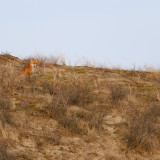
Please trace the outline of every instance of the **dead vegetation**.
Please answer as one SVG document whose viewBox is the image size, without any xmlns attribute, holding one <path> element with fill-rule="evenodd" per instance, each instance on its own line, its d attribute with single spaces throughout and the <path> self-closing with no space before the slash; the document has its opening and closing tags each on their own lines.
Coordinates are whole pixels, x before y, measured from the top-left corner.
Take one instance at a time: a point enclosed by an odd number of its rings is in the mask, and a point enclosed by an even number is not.
<svg viewBox="0 0 160 160">
<path fill-rule="evenodd" d="M 154 150 L 155 148 L 153 147 L 157 147 L 159 146 L 156 146 L 160 144 L 156 143 L 160 141 L 159 137 L 160 129 L 159 122 L 158 118 L 160 117 L 160 106 L 155 104 L 152 104 L 152 106 L 147 107 L 142 111 L 138 110 L 137 108 L 133 109 L 132 108 L 129 114 L 128 113 L 129 117 L 128 121 L 129 129 L 126 135 L 127 143 L 127 147 L 130 149 L 144 150 L 149 152 Z"/>
<path fill-rule="evenodd" d="M 148 159 L 159 159 L 160 131 L 160 100 L 159 96 L 160 90 L 160 83 L 158 82 L 160 73 L 156 71 L 152 72 L 137 71 L 135 70 L 131 71 L 116 69 L 96 68 L 88 66 L 83 67 L 78 67 L 66 66 L 64 58 L 58 57 L 39 57 L 37 70 L 32 75 L 30 81 L 21 74 L 21 70 L 27 62 L 27 58 L 25 61 L 16 59 L 10 55 L 1 55 L 5 61 L 8 57 L 13 60 L 6 61 L 0 65 L 0 135 L 1 139 L 0 148 L 0 159 L 37 159 L 41 160 L 52 159 L 107 159 L 126 159 L 130 158 L 135 159 L 144 159 L 147 153 Z"/>
<path fill-rule="evenodd" d="M 126 98 L 126 95 L 127 97 L 129 90 L 128 92 L 127 88 L 119 84 L 114 84 L 116 85 L 112 85 L 109 87 L 110 91 L 111 99 L 110 97 L 111 101 L 111 104 L 113 104 L 113 106 L 117 106 L 119 103 L 121 101 Z"/>
</svg>

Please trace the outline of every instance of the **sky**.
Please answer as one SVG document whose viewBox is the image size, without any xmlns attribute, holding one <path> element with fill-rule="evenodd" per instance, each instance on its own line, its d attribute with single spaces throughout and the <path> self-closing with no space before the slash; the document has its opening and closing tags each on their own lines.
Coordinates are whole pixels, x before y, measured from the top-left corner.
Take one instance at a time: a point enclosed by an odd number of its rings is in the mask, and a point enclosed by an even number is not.
<svg viewBox="0 0 160 160">
<path fill-rule="evenodd" d="M 155 67 L 160 66 L 160 0 L 0 0 L 0 52 L 8 52 L 15 56 L 22 58 L 28 57 L 37 54 L 48 56 L 51 55 L 61 55 L 75 65 L 81 59 L 88 59 L 88 61 L 107 66 L 118 66 L 125 67 L 142 66 L 146 65 Z"/>
</svg>

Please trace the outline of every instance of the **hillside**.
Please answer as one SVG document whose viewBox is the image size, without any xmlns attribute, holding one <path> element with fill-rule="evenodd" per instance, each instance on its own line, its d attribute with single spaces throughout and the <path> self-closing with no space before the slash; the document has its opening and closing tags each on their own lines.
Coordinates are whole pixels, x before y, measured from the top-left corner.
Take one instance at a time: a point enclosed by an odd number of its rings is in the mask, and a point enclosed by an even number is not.
<svg viewBox="0 0 160 160">
<path fill-rule="evenodd" d="M 160 145 L 160 72 L 156 71 L 143 71 L 100 68 L 85 66 L 66 66 L 64 60 L 53 57 L 49 58 L 39 58 L 38 65 L 30 80 L 22 74 L 22 68 L 30 61 L 17 58 L 10 55 L 0 55 L 0 142 L 0 159 L 5 160 L 83 160 L 160 160 L 160 153 L 159 149 Z"/>
</svg>

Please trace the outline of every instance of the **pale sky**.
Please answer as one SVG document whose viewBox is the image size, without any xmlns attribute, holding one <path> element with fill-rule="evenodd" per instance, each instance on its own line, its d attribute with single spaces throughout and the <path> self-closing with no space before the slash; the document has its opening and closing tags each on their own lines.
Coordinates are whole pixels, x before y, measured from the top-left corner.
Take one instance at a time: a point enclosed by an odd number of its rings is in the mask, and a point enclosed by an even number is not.
<svg viewBox="0 0 160 160">
<path fill-rule="evenodd" d="M 20 57 L 26 57 L 31 56 L 37 53 L 44 55 L 62 55 L 68 59 L 73 63 L 78 60 L 84 57 L 91 61 L 107 65 L 130 67 L 134 65 L 139 66 L 149 65 L 156 66 L 160 66 L 160 0 L 0 0 L 0 52 L 7 51 L 11 53 L 12 55 Z"/>
</svg>

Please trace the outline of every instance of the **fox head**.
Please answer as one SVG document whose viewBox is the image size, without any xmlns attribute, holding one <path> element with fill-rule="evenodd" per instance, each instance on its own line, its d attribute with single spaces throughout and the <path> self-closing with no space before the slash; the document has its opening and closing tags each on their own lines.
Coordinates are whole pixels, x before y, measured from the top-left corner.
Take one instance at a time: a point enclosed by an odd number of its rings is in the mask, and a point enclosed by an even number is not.
<svg viewBox="0 0 160 160">
<path fill-rule="evenodd" d="M 31 63 L 32 67 L 36 67 L 37 66 L 37 62 L 39 61 L 36 60 L 30 60 L 30 65 Z"/>
</svg>

